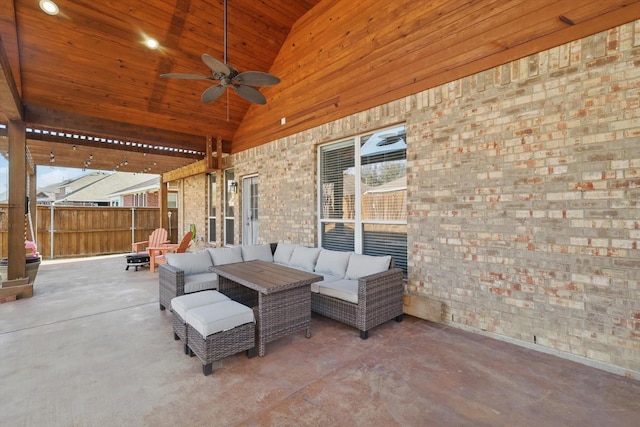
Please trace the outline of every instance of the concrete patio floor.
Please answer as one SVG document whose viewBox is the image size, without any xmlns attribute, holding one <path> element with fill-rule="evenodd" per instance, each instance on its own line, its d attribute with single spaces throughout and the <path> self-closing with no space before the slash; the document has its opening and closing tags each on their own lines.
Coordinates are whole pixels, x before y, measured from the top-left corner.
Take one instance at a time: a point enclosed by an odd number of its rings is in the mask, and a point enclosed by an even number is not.
<svg viewBox="0 0 640 427">
<path fill-rule="evenodd" d="M 361 340 L 356 330 L 320 316 L 312 315 L 313 337 L 307 340 L 302 332 L 267 345 L 267 356 L 248 359 L 242 353 L 214 363 L 214 374 L 204 377 L 198 359 L 184 355 L 181 342 L 173 339 L 170 313 L 158 311 L 158 276 L 147 269 L 125 271 L 124 255 L 75 260 L 42 262 L 31 298 L 0 304 L 0 426 L 484 426 L 637 426 L 640 418 L 640 382 L 518 346 L 408 316 L 403 323 L 389 322 L 371 331 L 369 340 Z"/>
</svg>

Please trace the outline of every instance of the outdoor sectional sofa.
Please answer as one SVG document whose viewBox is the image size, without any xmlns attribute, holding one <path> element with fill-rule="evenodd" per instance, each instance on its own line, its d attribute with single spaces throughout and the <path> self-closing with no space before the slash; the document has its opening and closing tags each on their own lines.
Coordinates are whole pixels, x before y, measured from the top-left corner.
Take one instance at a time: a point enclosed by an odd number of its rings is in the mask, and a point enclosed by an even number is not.
<svg viewBox="0 0 640 427">
<path fill-rule="evenodd" d="M 372 328 L 393 319 L 401 322 L 403 315 L 403 289 L 402 270 L 394 267 L 394 262 L 391 256 L 371 256 L 292 244 L 271 244 L 217 248 L 208 248 L 200 251 L 178 254 L 167 254 L 167 263 L 159 266 L 159 301 L 161 310 L 171 307 L 171 299 L 180 295 L 210 289 L 218 289 L 218 275 L 210 272 L 208 267 L 259 259 L 318 274 L 323 276 L 324 280 L 311 284 L 311 311 L 359 329 L 362 340 L 368 338 L 368 331 Z"/>
</svg>

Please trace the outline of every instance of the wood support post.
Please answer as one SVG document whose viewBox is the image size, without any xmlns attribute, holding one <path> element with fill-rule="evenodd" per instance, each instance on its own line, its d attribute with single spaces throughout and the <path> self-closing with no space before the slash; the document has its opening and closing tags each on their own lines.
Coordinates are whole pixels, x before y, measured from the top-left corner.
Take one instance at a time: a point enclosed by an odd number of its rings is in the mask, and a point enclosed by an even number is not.
<svg viewBox="0 0 640 427">
<path fill-rule="evenodd" d="M 207 135 L 206 140 L 206 165 L 207 169 L 213 169 L 214 167 L 213 150 L 213 139 L 211 135 Z"/>
<path fill-rule="evenodd" d="M 206 167 L 207 171 L 211 171 L 219 169 L 221 162 L 223 150 L 223 145 L 222 136 L 218 135 L 216 138 L 215 148 L 213 142 L 212 136 L 208 135 L 206 145 Z M 216 155 L 214 159 L 214 148 Z"/>
<path fill-rule="evenodd" d="M 36 172 L 35 169 L 29 169 L 28 172 L 29 185 L 28 192 L 29 202 L 28 206 L 29 218 L 27 218 L 27 225 L 28 229 L 27 236 L 31 241 L 37 242 L 38 238 L 37 237 L 37 188 Z M 28 224 L 29 219 L 32 223 Z"/>
<path fill-rule="evenodd" d="M 165 228 L 168 232 L 172 242 L 175 237 L 171 231 L 171 224 L 169 220 L 168 213 L 168 189 L 167 184 L 161 177 L 160 181 L 159 190 L 160 217 L 160 227 Z"/>
<path fill-rule="evenodd" d="M 219 136 L 217 138 L 217 146 L 216 144 L 217 156 L 215 165 L 215 169 L 220 169 L 222 164 L 223 143 L 222 138 L 223 137 Z"/>
<path fill-rule="evenodd" d="M 8 124 L 9 156 L 9 172 L 8 187 L 9 193 L 8 226 L 8 253 L 7 278 L 2 278 L 11 280 L 25 277 L 26 270 L 25 251 L 25 235 L 26 193 L 26 127 L 24 121 L 10 120 Z"/>
</svg>

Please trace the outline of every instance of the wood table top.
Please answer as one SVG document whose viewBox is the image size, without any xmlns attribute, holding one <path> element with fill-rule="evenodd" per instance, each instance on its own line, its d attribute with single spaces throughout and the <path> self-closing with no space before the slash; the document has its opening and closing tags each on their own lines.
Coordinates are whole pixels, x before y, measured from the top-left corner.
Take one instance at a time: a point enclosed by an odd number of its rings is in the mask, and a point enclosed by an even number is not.
<svg viewBox="0 0 640 427">
<path fill-rule="evenodd" d="M 323 277 L 314 273 L 307 272 L 277 264 L 258 260 L 236 263 L 210 267 L 210 271 L 262 293 L 267 294 L 301 286 L 306 285 L 323 280 Z"/>
</svg>

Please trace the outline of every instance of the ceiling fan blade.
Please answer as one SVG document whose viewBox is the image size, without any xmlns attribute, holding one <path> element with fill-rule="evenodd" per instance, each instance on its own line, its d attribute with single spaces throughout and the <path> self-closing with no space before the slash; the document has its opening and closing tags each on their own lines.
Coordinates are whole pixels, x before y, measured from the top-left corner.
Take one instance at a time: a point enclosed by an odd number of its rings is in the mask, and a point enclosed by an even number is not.
<svg viewBox="0 0 640 427">
<path fill-rule="evenodd" d="M 224 92 L 225 88 L 221 85 L 216 85 L 208 88 L 202 93 L 201 98 L 202 102 L 206 104 L 214 101 L 220 97 Z"/>
<path fill-rule="evenodd" d="M 195 80 L 210 80 L 211 78 L 206 76 L 194 74 L 176 73 L 167 73 L 165 74 L 161 74 L 160 77 L 167 78 L 192 79 Z"/>
<path fill-rule="evenodd" d="M 263 87 L 266 86 L 272 86 L 280 83 L 280 79 L 277 77 L 268 73 L 257 71 L 246 71 L 248 72 L 243 72 L 237 75 L 233 80 L 238 83 L 253 86 Z"/>
<path fill-rule="evenodd" d="M 238 94 L 240 96 L 246 100 L 250 101 L 250 102 L 263 105 L 266 104 L 266 99 L 258 90 L 254 88 L 249 86 L 239 85 L 232 85 Z"/>
<path fill-rule="evenodd" d="M 215 58 L 207 54 L 204 54 L 201 56 L 204 63 L 216 74 L 221 74 L 227 76 L 232 72 L 227 65 Z"/>
</svg>

